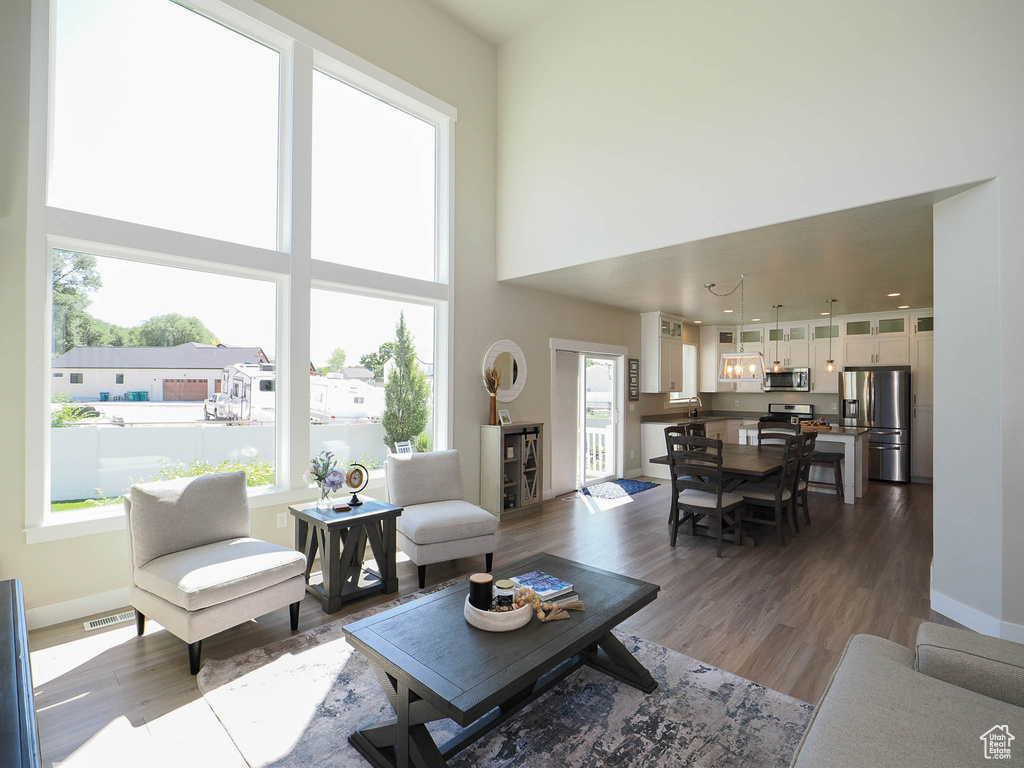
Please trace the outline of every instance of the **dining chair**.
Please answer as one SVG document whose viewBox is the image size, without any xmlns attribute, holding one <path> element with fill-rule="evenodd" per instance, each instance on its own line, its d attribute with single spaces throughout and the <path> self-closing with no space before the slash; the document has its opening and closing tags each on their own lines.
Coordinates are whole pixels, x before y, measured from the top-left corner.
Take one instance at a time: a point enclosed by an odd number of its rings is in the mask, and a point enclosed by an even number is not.
<svg viewBox="0 0 1024 768">
<path fill-rule="evenodd" d="M 833 483 L 826 482 L 810 481 L 810 484 L 829 487 L 834 487 L 837 496 L 842 502 L 845 498 L 843 475 L 843 461 L 845 457 L 844 452 L 822 451 L 816 451 L 812 458 L 812 465 L 827 467 L 831 468 L 833 472 Z"/>
<path fill-rule="evenodd" d="M 736 544 L 742 544 L 742 517 L 743 497 L 738 494 L 723 492 L 722 441 L 703 437 L 681 434 L 669 428 L 666 433 L 672 489 L 670 546 L 675 547 L 679 528 L 686 521 L 689 535 L 695 535 L 698 521 L 707 518 L 706 526 L 709 532 L 714 531 L 717 539 L 717 557 L 721 557 L 724 532 L 734 533 Z"/>
<path fill-rule="evenodd" d="M 706 423 L 702 422 L 692 423 L 684 425 L 686 435 L 693 436 L 706 437 Z"/>
<path fill-rule="evenodd" d="M 794 513 L 799 525 L 799 510 L 802 505 L 806 524 L 810 525 L 808 498 L 809 476 L 810 469 L 813 463 L 813 457 L 815 452 L 817 432 L 806 432 L 801 437 L 799 466 L 794 489 Z"/>
<path fill-rule="evenodd" d="M 749 522 L 776 526 L 778 546 L 785 546 L 785 539 L 783 531 L 783 513 L 787 516 L 791 530 L 794 534 L 797 530 L 794 506 L 794 488 L 799 467 L 801 435 L 791 434 L 785 441 L 782 447 L 780 472 L 761 482 L 747 483 L 736 489 L 747 506 L 770 508 L 773 512 L 773 516 L 770 520 L 752 516 L 747 518 Z"/>
<path fill-rule="evenodd" d="M 760 421 L 758 424 L 758 445 L 782 447 L 788 438 L 800 434 L 800 425 L 788 422 Z"/>
</svg>

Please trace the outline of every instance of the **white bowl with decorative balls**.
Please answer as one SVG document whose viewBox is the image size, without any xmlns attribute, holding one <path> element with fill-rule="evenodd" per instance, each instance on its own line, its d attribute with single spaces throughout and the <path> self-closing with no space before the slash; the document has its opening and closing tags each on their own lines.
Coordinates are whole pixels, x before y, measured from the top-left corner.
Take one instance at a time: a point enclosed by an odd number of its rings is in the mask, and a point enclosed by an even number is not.
<svg viewBox="0 0 1024 768">
<path fill-rule="evenodd" d="M 503 632 L 518 629 L 529 623 L 534 614 L 532 605 L 528 604 L 510 611 L 503 612 L 487 611 L 480 610 L 470 604 L 467 594 L 464 610 L 465 619 L 469 624 L 482 630 L 493 632 Z"/>
</svg>

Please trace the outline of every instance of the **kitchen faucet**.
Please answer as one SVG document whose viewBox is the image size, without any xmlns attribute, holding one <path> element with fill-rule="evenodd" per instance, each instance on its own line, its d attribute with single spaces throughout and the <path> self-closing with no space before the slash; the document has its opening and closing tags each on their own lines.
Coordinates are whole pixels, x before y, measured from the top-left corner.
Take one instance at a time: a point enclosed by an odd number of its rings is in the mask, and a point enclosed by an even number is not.
<svg viewBox="0 0 1024 768">
<path fill-rule="evenodd" d="M 699 407 L 703 407 L 703 404 L 699 396 L 692 396 L 686 400 L 687 406 L 691 405 L 695 399 Z M 691 418 L 695 418 L 698 417 L 698 408 L 694 407 L 696 408 L 688 409 L 688 413 Z"/>
</svg>

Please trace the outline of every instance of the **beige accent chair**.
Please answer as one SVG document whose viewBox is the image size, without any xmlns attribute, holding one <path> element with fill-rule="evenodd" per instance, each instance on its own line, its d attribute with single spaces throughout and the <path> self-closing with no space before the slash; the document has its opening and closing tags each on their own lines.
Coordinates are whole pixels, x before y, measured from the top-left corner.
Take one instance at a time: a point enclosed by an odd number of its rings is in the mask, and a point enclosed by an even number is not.
<svg viewBox="0 0 1024 768">
<path fill-rule="evenodd" d="M 244 471 L 133 485 L 125 498 L 132 570 L 130 602 L 136 613 L 138 636 L 144 633 L 146 616 L 153 618 L 173 634 L 188 643 L 190 672 L 195 676 L 200 668 L 201 639 L 289 604 L 293 632 L 298 628 L 299 606 L 305 592 L 305 555 L 292 549 L 250 538 L 250 518 Z"/>
<path fill-rule="evenodd" d="M 403 512 L 397 519 L 397 545 L 418 567 L 419 588 L 425 587 L 426 565 L 466 557 L 485 555 L 487 572 L 491 571 L 498 527 L 497 517 L 464 499 L 463 482 L 458 450 L 426 453 L 390 454 L 386 462 L 386 488 L 389 503 L 403 507 Z"/>
<path fill-rule="evenodd" d="M 1024 742 L 1024 645 L 932 623 L 925 623 L 919 628 L 915 651 L 876 636 L 858 635 L 850 638 L 792 762 L 792 768 L 875 768 L 879 766 L 920 767 L 986 765 L 984 736 L 996 726 L 1005 727 L 1018 739 L 1011 751 L 1020 753 Z"/>
</svg>

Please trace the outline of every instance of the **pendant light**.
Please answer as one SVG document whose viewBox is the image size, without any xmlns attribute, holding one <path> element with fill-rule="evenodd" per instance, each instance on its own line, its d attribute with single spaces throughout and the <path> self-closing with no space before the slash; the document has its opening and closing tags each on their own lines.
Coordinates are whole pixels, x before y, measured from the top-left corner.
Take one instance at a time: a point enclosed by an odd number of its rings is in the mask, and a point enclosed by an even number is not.
<svg viewBox="0 0 1024 768">
<path fill-rule="evenodd" d="M 743 330 L 745 311 L 744 274 L 741 279 L 737 286 L 727 293 L 719 294 L 714 291 L 715 283 L 703 285 L 714 295 L 720 297 L 726 297 L 732 295 L 738 288 L 741 293 L 741 316 L 739 328 L 740 343 L 739 352 L 727 353 L 721 353 L 718 381 L 727 383 L 742 382 L 763 382 L 765 378 L 765 368 L 763 354 L 759 352 L 751 353 L 744 353 Z"/>
<path fill-rule="evenodd" d="M 779 336 L 781 335 L 779 332 L 779 311 L 783 305 L 772 305 L 776 310 L 776 358 L 779 358 Z M 774 373 L 782 372 L 783 367 L 779 359 L 776 359 L 772 365 L 771 371 Z"/>
<path fill-rule="evenodd" d="M 825 372 L 831 374 L 837 372 L 838 368 L 832 357 L 833 320 L 833 315 L 834 303 L 838 300 L 831 298 L 826 301 L 829 305 L 829 357 L 822 369 Z"/>
</svg>

